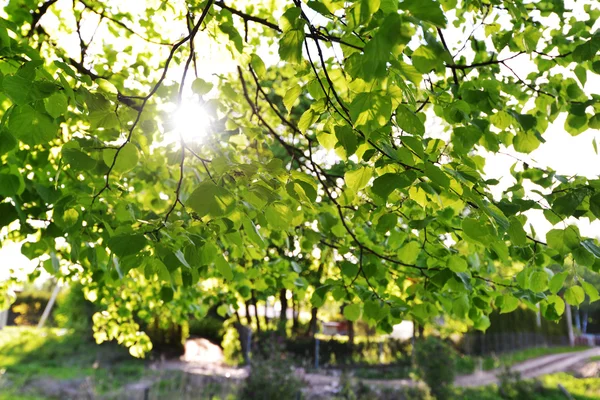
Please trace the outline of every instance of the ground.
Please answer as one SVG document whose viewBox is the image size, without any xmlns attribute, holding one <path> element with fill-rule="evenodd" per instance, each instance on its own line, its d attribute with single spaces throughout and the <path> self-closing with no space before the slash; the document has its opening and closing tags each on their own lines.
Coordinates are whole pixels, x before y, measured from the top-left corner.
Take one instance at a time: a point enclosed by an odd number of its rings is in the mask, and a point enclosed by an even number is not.
<svg viewBox="0 0 600 400">
<path fill-rule="evenodd" d="M 37 400 L 54 398 L 117 399 L 181 398 L 192 399 L 232 399 L 248 373 L 248 368 L 229 367 L 224 363 L 219 347 L 203 339 L 194 339 L 186 344 L 186 355 L 180 360 L 132 360 L 122 348 L 114 345 L 99 346 L 63 331 L 48 329 L 40 331 L 32 328 L 8 328 L 0 332 L 0 400 Z M 574 349 L 570 353 L 568 348 L 551 348 L 517 353 L 502 357 L 526 378 L 541 377 L 541 385 L 556 392 L 560 382 L 578 400 L 589 400 L 600 397 L 600 348 Z M 396 390 L 416 384 L 410 379 L 384 379 L 342 378 L 342 372 L 336 369 L 312 371 L 297 369 L 295 373 L 305 381 L 305 394 L 308 399 L 330 399 L 341 390 L 343 379 L 349 379 L 356 384 L 360 381 L 376 390 Z M 497 400 L 498 369 L 459 376 L 456 381 L 457 398 Z M 551 353 L 528 359 L 526 355 L 533 356 L 545 353 Z M 585 379 L 573 375 L 595 376 Z"/>
</svg>

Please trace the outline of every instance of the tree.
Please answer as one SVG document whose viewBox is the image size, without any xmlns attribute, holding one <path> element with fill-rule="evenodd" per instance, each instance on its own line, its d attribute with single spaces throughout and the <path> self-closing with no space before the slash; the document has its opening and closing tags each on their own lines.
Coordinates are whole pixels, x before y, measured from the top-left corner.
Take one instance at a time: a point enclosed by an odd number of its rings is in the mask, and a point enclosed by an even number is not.
<svg viewBox="0 0 600 400">
<path fill-rule="evenodd" d="M 561 176 L 551 169 L 518 160 L 510 171 L 516 183 L 496 198 L 491 194 L 497 181 L 484 178 L 482 150 L 497 153 L 508 147 L 525 154 L 542 144 L 548 124 L 566 114 L 565 130 L 574 135 L 600 127 L 600 98 L 583 90 L 588 76 L 600 73 L 600 35 L 591 31 L 600 11 L 580 1 L 572 11 L 560 0 L 520 1 L 386 0 L 262 2 L 238 6 L 226 1 L 144 2 L 131 6 L 115 1 L 55 1 L 11 0 L 0 25 L 1 120 L 0 221 L 10 240 L 21 240 L 34 233 L 36 241 L 24 244 L 23 253 L 60 278 L 82 281 L 89 296 L 107 310 L 95 316 L 97 340 L 119 339 L 138 356 L 151 347 L 141 327 L 160 314 L 179 322 L 218 303 L 221 315 L 228 315 L 241 303 L 291 290 L 296 301 L 308 296 L 315 310 L 331 298 L 344 304 L 348 320 L 365 319 L 387 333 L 402 318 L 423 322 L 445 313 L 485 331 L 493 306 L 509 313 L 521 302 L 556 320 L 564 312 L 564 302 L 557 294 L 564 281 L 548 267 L 572 261 L 597 271 L 600 267 L 598 241 L 581 236 L 572 219 L 600 219 L 600 179 Z M 200 56 L 214 46 L 227 50 L 237 69 L 214 78 L 199 75 Z M 179 125 L 186 104 L 199 103 L 208 116 L 196 115 L 198 130 L 209 121 L 203 141 L 190 141 Z M 540 210 L 555 227 L 543 239 L 526 223 L 529 210 Z M 589 289 L 578 275 L 567 291 L 570 303 L 581 303 Z M 527 63 L 533 72 L 519 75 L 519 63 Z M 179 133 L 174 143 L 164 143 L 172 129 Z M 534 187 L 540 196 L 534 198 L 523 186 Z"/>
</svg>

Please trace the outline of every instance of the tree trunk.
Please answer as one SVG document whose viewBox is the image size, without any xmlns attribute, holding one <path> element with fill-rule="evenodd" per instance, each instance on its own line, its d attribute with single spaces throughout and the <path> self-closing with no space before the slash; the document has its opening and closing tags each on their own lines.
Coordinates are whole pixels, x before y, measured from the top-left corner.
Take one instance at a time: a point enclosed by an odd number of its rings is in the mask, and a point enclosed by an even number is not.
<svg viewBox="0 0 600 400">
<path fill-rule="evenodd" d="M 306 335 L 308 336 L 312 335 L 314 336 L 317 331 L 317 318 L 318 308 L 312 306 L 311 311 L 311 317 Z"/>
<path fill-rule="evenodd" d="M 280 289 L 280 299 L 281 309 L 279 317 L 278 329 L 282 335 L 287 336 L 286 332 L 287 318 L 287 313 L 288 303 L 286 295 L 287 295 L 287 289 Z"/>
<path fill-rule="evenodd" d="M 245 310 L 246 316 L 245 314 L 246 321 L 248 326 L 252 326 L 252 318 L 250 314 L 249 305 L 247 301 L 244 301 Z"/>
<path fill-rule="evenodd" d="M 268 308 L 269 304 L 268 297 L 265 301 L 264 306 L 264 312 L 265 326 L 265 330 L 268 331 L 269 329 L 269 325 L 270 319 L 268 316 Z"/>
<path fill-rule="evenodd" d="M 354 346 L 355 337 L 354 326 L 354 322 L 350 321 L 347 321 L 348 325 L 348 332 L 349 342 L 352 349 Z"/>
<path fill-rule="evenodd" d="M 299 329 L 299 314 L 300 310 L 299 303 L 296 296 L 295 298 L 294 294 L 292 297 L 292 308 L 293 312 L 292 327 L 292 333 L 297 336 Z"/>
<path fill-rule="evenodd" d="M 261 327 L 260 319 L 258 313 L 258 308 L 257 299 L 256 299 L 254 290 L 252 290 L 252 302 L 254 306 L 255 313 L 255 317 L 257 330 L 257 334 L 259 334 L 260 335 L 262 330 Z"/>
<path fill-rule="evenodd" d="M 250 351 L 250 347 L 251 329 L 247 326 L 243 325 L 239 320 L 234 323 L 235 330 L 237 330 L 241 349 L 245 364 L 248 365 L 250 362 L 250 356 L 249 358 Z"/>
</svg>

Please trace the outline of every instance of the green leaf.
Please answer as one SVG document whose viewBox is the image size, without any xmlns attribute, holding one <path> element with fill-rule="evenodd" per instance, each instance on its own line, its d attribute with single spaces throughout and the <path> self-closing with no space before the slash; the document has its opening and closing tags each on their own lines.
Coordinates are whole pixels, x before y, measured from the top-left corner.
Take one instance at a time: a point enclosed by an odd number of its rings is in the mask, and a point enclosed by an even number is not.
<svg viewBox="0 0 600 400">
<path fill-rule="evenodd" d="M 304 112 L 300 118 L 298 122 L 298 128 L 302 133 L 306 133 L 307 129 L 318 120 L 319 116 L 312 108 L 310 108 Z"/>
<path fill-rule="evenodd" d="M 327 296 L 327 292 L 329 291 L 330 287 L 330 285 L 325 285 L 318 287 L 313 294 L 310 301 L 313 307 L 317 307 L 317 308 L 321 307 L 324 303 Z"/>
<path fill-rule="evenodd" d="M 566 302 L 570 305 L 578 306 L 580 304 L 585 300 L 585 293 L 583 289 L 579 286 L 572 286 L 567 289 L 564 294 L 564 298 Z"/>
<path fill-rule="evenodd" d="M 361 312 L 361 308 L 359 304 L 348 304 L 350 305 L 346 305 L 343 309 L 343 314 L 346 319 L 353 322 L 358 320 L 360 317 Z"/>
<path fill-rule="evenodd" d="M 470 308 L 470 304 L 468 296 L 464 294 L 456 298 L 452 303 L 452 311 L 458 318 L 462 319 L 466 318 Z"/>
<path fill-rule="evenodd" d="M 189 197 L 185 203 L 185 204 L 191 208 L 201 217 L 208 215 L 212 217 L 222 217 L 227 215 L 234 211 L 237 203 L 235 198 L 228 190 L 209 181 L 205 181 L 199 185 Z"/>
<path fill-rule="evenodd" d="M 600 49 L 600 36 L 595 36 L 586 42 L 578 46 L 573 50 L 572 57 L 575 62 L 580 63 L 593 59 Z"/>
<path fill-rule="evenodd" d="M 117 149 L 105 149 L 102 154 L 104 163 L 109 167 L 113 164 L 113 171 L 119 173 L 125 173 L 133 169 L 137 166 L 139 159 L 139 153 L 137 147 L 131 143 L 126 143 L 119 152 Z"/>
<path fill-rule="evenodd" d="M 411 185 L 413 181 L 408 173 L 387 173 L 373 180 L 372 192 L 384 200 L 386 200 L 393 191 L 397 189 L 399 190 L 407 187 Z"/>
<path fill-rule="evenodd" d="M 517 309 L 519 304 L 519 300 L 513 296 L 511 295 L 504 295 L 500 298 L 502 299 L 500 315 L 501 314 L 509 313 Z"/>
<path fill-rule="evenodd" d="M 63 94 L 58 92 L 53 94 L 49 97 L 44 100 L 45 109 L 50 116 L 54 118 L 58 118 L 66 113 L 68 109 L 68 102 L 67 97 Z"/>
<path fill-rule="evenodd" d="M 283 35 L 279 41 L 279 55 L 282 60 L 297 64 L 302 61 L 302 49 L 304 41 L 305 35 L 303 30 L 299 29 L 293 29 L 283 34 Z"/>
<path fill-rule="evenodd" d="M 191 87 L 193 92 L 196 94 L 201 95 L 201 96 L 207 94 L 213 88 L 213 84 L 204 80 L 200 78 L 196 78 L 192 83 Z"/>
<path fill-rule="evenodd" d="M 296 84 L 287 90 L 283 100 L 284 105 L 288 111 L 288 113 L 292 111 L 291 110 L 294 104 L 302 92 L 302 88 L 298 85 Z"/>
<path fill-rule="evenodd" d="M 431 181 L 440 186 L 446 189 L 450 187 L 450 180 L 448 176 L 439 168 L 433 164 L 429 162 L 425 162 L 424 166 L 424 170 L 425 174 Z"/>
<path fill-rule="evenodd" d="M 590 197 L 589 202 L 589 208 L 592 213 L 596 218 L 600 219 L 600 193 L 599 193 Z"/>
<path fill-rule="evenodd" d="M 115 255 L 122 257 L 139 253 L 147 245 L 147 241 L 143 234 L 124 234 L 122 235 L 117 235 L 110 238 L 107 243 L 108 246 Z"/>
<path fill-rule="evenodd" d="M 403 105 L 399 105 L 396 111 L 396 122 L 399 127 L 405 131 L 414 135 L 423 136 L 425 132 L 425 127 L 423 123 L 416 114 L 411 111 L 407 107 Z"/>
<path fill-rule="evenodd" d="M 21 184 L 20 178 L 17 174 L 1 172 L 0 175 L 0 195 L 7 197 L 15 196 L 18 192 Z"/>
<path fill-rule="evenodd" d="M 0 155 L 6 154 L 17 146 L 18 142 L 9 132 L 3 129 L 0 129 Z"/>
<path fill-rule="evenodd" d="M 389 308 L 383 303 L 379 301 L 375 300 L 367 300 L 364 304 L 363 311 L 363 315 L 367 318 L 372 320 L 376 322 L 382 320 L 389 312 Z"/>
<path fill-rule="evenodd" d="M 159 295 L 160 295 L 161 300 L 165 302 L 169 302 L 173 300 L 174 294 L 174 292 L 172 288 L 167 286 L 162 286 L 164 287 L 161 287 Z"/>
<path fill-rule="evenodd" d="M 508 233 L 513 244 L 517 246 L 522 246 L 526 245 L 527 238 L 526 233 L 520 221 L 516 217 L 512 216 L 509 219 L 509 224 L 510 222 Z"/>
<path fill-rule="evenodd" d="M 569 226 L 564 230 L 558 229 L 554 229 L 549 231 L 546 236 L 546 240 L 549 247 L 554 249 L 558 251 L 563 255 L 569 253 L 580 245 L 580 240 L 579 231 L 577 227 L 573 226 Z"/>
<path fill-rule="evenodd" d="M 465 218 L 462 222 L 462 228 L 464 233 L 467 237 L 473 241 L 478 242 L 482 244 L 487 246 L 492 244 L 496 239 L 493 230 L 493 228 L 489 225 L 473 218 Z"/>
<path fill-rule="evenodd" d="M 423 21 L 429 22 L 440 28 L 444 28 L 447 22 L 443 12 L 438 1 L 430 0 L 404 0 L 397 5 L 399 9 L 408 11 L 417 18 Z"/>
<path fill-rule="evenodd" d="M 349 23 L 349 28 L 353 29 L 363 24 L 367 23 L 379 8 L 380 6 L 380 0 L 356 0 L 352 5 L 346 12 Z"/>
<path fill-rule="evenodd" d="M 258 231 L 252 220 L 246 217 L 242 218 L 242 225 L 246 234 L 251 241 L 258 246 L 262 248 L 265 246 L 264 240 Z"/>
<path fill-rule="evenodd" d="M 529 131 L 525 132 L 518 132 L 513 141 L 513 145 L 515 150 L 519 152 L 527 154 L 538 148 L 541 143 L 537 136 L 532 132 Z"/>
<path fill-rule="evenodd" d="M 13 110 L 9 118 L 8 124 L 8 128 L 11 134 L 16 138 L 26 144 L 33 146 L 40 144 L 45 144 L 54 139 L 57 135 L 58 131 L 58 127 L 48 115 L 40 113 L 31 107 L 27 105 L 25 106 L 16 106 Z"/>
<path fill-rule="evenodd" d="M 419 242 L 415 241 L 410 241 L 402 246 L 399 250 L 397 254 L 398 259 L 402 262 L 406 264 L 413 265 L 416 261 L 418 256 L 421 251 L 421 246 Z"/>
<path fill-rule="evenodd" d="M 69 227 L 74 226 L 77 222 L 79 217 L 79 213 L 77 210 L 73 209 L 68 209 L 64 211 L 63 216 L 63 220 L 64 226 L 68 228 Z"/>
<path fill-rule="evenodd" d="M 337 126 L 335 129 L 335 134 L 339 144 L 343 147 L 346 153 L 346 157 L 349 157 L 356 152 L 357 148 L 357 137 L 350 126 Z"/>
<path fill-rule="evenodd" d="M 250 63 L 254 71 L 259 78 L 264 78 L 266 74 L 266 67 L 262 59 L 257 55 L 253 53 L 251 56 L 251 60 Z"/>
<path fill-rule="evenodd" d="M 479 317 L 475 322 L 474 320 L 474 328 L 483 332 L 484 332 L 490 327 L 491 323 L 489 317 L 484 315 Z"/>
<path fill-rule="evenodd" d="M 600 130 L 600 113 L 598 113 L 591 117 L 588 123 L 589 128 Z"/>
<path fill-rule="evenodd" d="M 8 75 L 3 78 L 2 83 L 3 88 L 5 93 L 12 101 L 14 103 L 18 105 L 24 105 L 28 103 L 32 100 L 31 95 L 31 91 L 33 87 L 33 82 L 30 80 L 18 75 Z"/>
<path fill-rule="evenodd" d="M 292 213 L 290 209 L 286 204 L 280 202 L 276 202 L 267 206 L 265 210 L 265 216 L 271 228 L 277 230 L 286 230 L 290 228 L 290 224 L 293 218 Z"/>
<path fill-rule="evenodd" d="M 595 256 L 595 257 L 600 259 L 600 247 L 599 247 L 595 244 L 593 239 L 586 239 L 581 242 L 582 246 L 590 253 Z"/>
<path fill-rule="evenodd" d="M 73 169 L 87 171 L 92 169 L 96 166 L 97 162 L 96 160 L 92 158 L 87 154 L 75 148 L 63 148 L 61 153 L 65 162 L 70 164 Z"/>
<path fill-rule="evenodd" d="M 548 287 L 548 274 L 543 271 L 535 271 L 530 275 L 529 280 L 529 289 L 537 293 L 545 291 Z"/>
<path fill-rule="evenodd" d="M 377 92 L 360 92 L 353 100 L 349 107 L 349 113 L 355 127 L 367 126 L 376 129 L 387 124 L 390 119 L 392 112 L 392 106 L 390 98 Z"/>
<path fill-rule="evenodd" d="M 215 261 L 215 265 L 220 274 L 227 280 L 233 280 L 233 271 L 230 265 L 227 261 L 222 254 L 217 254 L 216 257 Z"/>
<path fill-rule="evenodd" d="M 15 208 L 12 204 L 8 203 L 0 203 L 0 229 L 14 221 L 18 218 L 18 214 Z M 1 183 L 0 184 L 0 188 L 2 188 Z"/>
<path fill-rule="evenodd" d="M 548 286 L 551 293 L 556 294 L 562 289 L 565 280 L 568 275 L 568 271 L 564 271 L 554 275 L 551 279 Z"/>
<path fill-rule="evenodd" d="M 413 65 L 419 73 L 425 74 L 431 72 L 432 70 L 441 71 L 444 69 L 444 64 L 442 59 L 439 54 L 430 47 L 422 45 L 415 50 L 412 55 L 412 61 Z"/>
<path fill-rule="evenodd" d="M 448 268 L 454 272 L 456 273 L 465 272 L 468 270 L 468 264 L 466 260 L 461 257 L 457 255 L 453 255 L 448 258 Z"/>
<path fill-rule="evenodd" d="M 580 282 L 586 294 L 588 295 L 590 304 L 591 303 L 597 301 L 600 297 L 598 290 L 596 287 L 589 283 L 584 281 L 582 281 Z"/>
<path fill-rule="evenodd" d="M 364 188 L 369 182 L 372 176 L 372 169 L 368 167 L 362 167 L 356 170 L 352 171 L 345 172 L 344 179 L 348 188 L 355 193 Z"/>
</svg>

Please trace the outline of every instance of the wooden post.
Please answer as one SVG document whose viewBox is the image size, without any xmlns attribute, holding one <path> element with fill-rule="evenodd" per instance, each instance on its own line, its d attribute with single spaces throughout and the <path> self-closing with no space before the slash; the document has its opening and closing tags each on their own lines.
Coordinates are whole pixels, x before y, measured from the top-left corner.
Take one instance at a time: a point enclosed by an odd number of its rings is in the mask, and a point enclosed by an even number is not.
<svg viewBox="0 0 600 400">
<path fill-rule="evenodd" d="M 565 300 L 565 317 L 567 324 L 568 333 L 569 345 L 573 348 L 575 344 L 575 340 L 574 336 L 572 322 L 571 307 Z"/>
<path fill-rule="evenodd" d="M 46 306 L 38 324 L 37 327 L 39 329 L 43 327 L 51 311 L 57 296 L 59 294 L 61 287 L 59 283 L 57 283 Z"/>
</svg>

